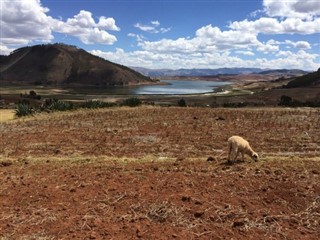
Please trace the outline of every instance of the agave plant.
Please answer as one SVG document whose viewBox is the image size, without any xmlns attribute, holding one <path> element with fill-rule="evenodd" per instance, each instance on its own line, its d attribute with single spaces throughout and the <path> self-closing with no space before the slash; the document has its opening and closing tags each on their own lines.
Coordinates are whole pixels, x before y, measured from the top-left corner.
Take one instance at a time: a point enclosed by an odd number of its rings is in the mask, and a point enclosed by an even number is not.
<svg viewBox="0 0 320 240">
<path fill-rule="evenodd" d="M 24 103 L 20 104 L 19 104 L 16 106 L 15 113 L 16 116 L 19 117 L 31 115 L 35 112 L 34 111 L 33 109 L 30 105 L 26 104 L 22 104 Z"/>
<path fill-rule="evenodd" d="M 51 109 L 54 111 L 64 111 L 71 110 L 73 109 L 73 105 L 72 103 L 58 100 L 59 101 L 54 101 L 51 106 Z"/>
<path fill-rule="evenodd" d="M 105 108 L 114 106 L 117 104 L 113 103 L 105 102 L 97 100 L 92 100 L 84 102 L 81 106 L 83 108 L 95 109 L 96 108 Z"/>
</svg>

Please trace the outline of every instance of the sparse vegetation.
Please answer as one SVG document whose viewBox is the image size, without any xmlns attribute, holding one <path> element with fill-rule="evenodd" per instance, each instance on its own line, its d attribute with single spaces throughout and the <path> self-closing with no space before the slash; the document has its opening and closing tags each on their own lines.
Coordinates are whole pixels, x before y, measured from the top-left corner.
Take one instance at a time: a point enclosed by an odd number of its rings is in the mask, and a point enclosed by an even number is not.
<svg viewBox="0 0 320 240">
<path fill-rule="evenodd" d="M 17 117 L 21 117 L 30 115 L 34 114 L 34 110 L 29 104 L 21 103 L 19 104 L 17 104 L 17 106 L 15 110 L 15 114 Z"/>
<path fill-rule="evenodd" d="M 74 105 L 70 102 L 63 101 L 55 99 L 53 99 L 51 105 L 49 107 L 50 110 L 55 111 L 65 111 L 72 110 L 74 109 Z"/>
<path fill-rule="evenodd" d="M 122 104 L 123 106 L 136 107 L 141 105 L 142 103 L 142 102 L 139 98 L 135 97 L 130 97 L 132 98 L 128 98 L 124 100 Z"/>
<path fill-rule="evenodd" d="M 291 98 L 291 97 L 285 95 L 281 96 L 278 106 L 294 107 L 320 107 L 320 98 L 319 100 L 311 101 L 302 102 Z"/>
<path fill-rule="evenodd" d="M 47 112 L 64 111 L 68 111 L 75 110 L 81 108 L 95 109 L 100 108 L 105 108 L 112 107 L 118 105 L 115 103 L 111 103 L 99 101 L 88 101 L 83 103 L 77 104 L 73 104 L 72 102 L 64 101 L 59 100 L 55 98 L 49 98 L 51 99 L 46 99 L 42 105 L 40 106 L 31 106 L 29 101 L 25 100 L 20 101 L 16 106 L 16 116 L 19 117 L 25 116 L 32 115 L 37 112 L 39 113 L 42 112 Z"/>
<path fill-rule="evenodd" d="M 186 99 L 181 98 L 183 99 L 178 100 L 178 106 L 182 107 L 186 107 L 187 105 L 186 101 L 184 100 Z"/>
<path fill-rule="evenodd" d="M 39 100 L 41 99 L 41 95 L 38 95 L 34 90 L 30 90 L 28 95 L 27 93 L 24 94 L 20 93 L 20 98 L 27 98 L 32 99 Z"/>
<path fill-rule="evenodd" d="M 112 103 L 106 102 L 95 100 L 89 100 L 91 101 L 87 101 L 81 104 L 80 105 L 81 108 L 95 109 L 98 108 L 104 108 L 116 106 L 116 103 Z"/>
</svg>

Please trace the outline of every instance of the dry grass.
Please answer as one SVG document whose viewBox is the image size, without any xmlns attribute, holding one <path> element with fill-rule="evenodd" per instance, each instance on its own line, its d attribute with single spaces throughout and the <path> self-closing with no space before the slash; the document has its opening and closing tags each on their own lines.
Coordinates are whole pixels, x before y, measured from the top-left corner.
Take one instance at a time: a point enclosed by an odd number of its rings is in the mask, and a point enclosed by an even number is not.
<svg viewBox="0 0 320 240">
<path fill-rule="evenodd" d="M 2 122 L 6 122 L 14 119 L 15 118 L 15 114 L 14 110 L 10 109 L 0 109 L 0 123 Z"/>
<path fill-rule="evenodd" d="M 160 108 L 142 107 L 132 109 L 128 108 L 123 108 L 69 112 L 50 115 L 46 114 L 32 118 L 24 119 L 0 126 L 3 130 L 2 134 L 9 134 L 7 140 L 3 144 L 3 154 L 8 157 L 21 154 L 35 157 L 46 155 L 51 155 L 57 152 L 64 155 L 103 155 L 121 157 L 142 158 L 149 155 L 172 158 L 181 155 L 191 157 L 208 156 L 226 151 L 226 139 L 232 135 L 242 135 L 250 141 L 254 149 L 264 157 L 272 156 L 299 157 L 315 157 L 320 155 L 320 127 L 319 109 L 234 109 Z M 226 120 L 217 120 L 220 116 Z"/>
</svg>

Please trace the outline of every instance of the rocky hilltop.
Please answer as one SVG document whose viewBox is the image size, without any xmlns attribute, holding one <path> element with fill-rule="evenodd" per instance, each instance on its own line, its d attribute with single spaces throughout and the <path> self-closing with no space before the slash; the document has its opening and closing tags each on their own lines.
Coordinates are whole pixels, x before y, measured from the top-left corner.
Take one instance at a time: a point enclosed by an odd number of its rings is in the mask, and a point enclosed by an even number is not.
<svg viewBox="0 0 320 240">
<path fill-rule="evenodd" d="M 111 62 L 89 53 L 82 49 L 72 46 L 61 44 L 46 44 L 20 48 L 16 50 L 9 55 L 0 57 L 0 79 L 3 84 L 28 85 L 61 85 L 84 86 L 110 86 L 131 85 L 146 84 L 155 82 L 150 78 L 145 76 L 127 67 L 117 64 Z"/>
</svg>

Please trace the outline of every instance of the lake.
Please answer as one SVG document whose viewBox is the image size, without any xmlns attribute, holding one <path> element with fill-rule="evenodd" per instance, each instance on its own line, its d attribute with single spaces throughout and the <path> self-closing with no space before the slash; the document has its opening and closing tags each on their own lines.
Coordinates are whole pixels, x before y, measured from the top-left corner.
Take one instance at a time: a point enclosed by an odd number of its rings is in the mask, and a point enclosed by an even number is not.
<svg viewBox="0 0 320 240">
<path fill-rule="evenodd" d="M 203 81 L 181 80 L 161 80 L 161 82 L 167 84 L 152 85 L 130 86 L 104 87 L 98 88 L 93 91 L 102 95 L 171 95 L 192 94 L 200 94 L 213 92 L 216 87 L 227 85 L 231 83 L 227 82 L 223 82 Z M 84 93 L 88 91 L 86 87 L 82 89 L 77 89 L 77 93 Z"/>
<path fill-rule="evenodd" d="M 154 95 L 163 94 L 161 95 L 168 94 L 174 94 L 178 95 L 183 94 L 200 94 L 212 92 L 214 91 L 214 88 L 225 85 L 230 84 L 227 82 L 220 82 L 202 81 L 180 80 L 162 80 L 161 82 L 167 83 L 167 85 L 153 85 L 139 86 L 132 88 L 133 94 L 142 95 Z"/>
<path fill-rule="evenodd" d="M 25 92 L 29 92 L 31 89 L 36 91 L 36 93 L 46 98 L 51 97 L 55 97 L 61 99 L 80 99 L 101 98 L 108 97 L 111 95 L 171 95 L 194 94 L 201 94 L 213 92 L 215 88 L 229 84 L 229 82 L 196 81 L 184 80 L 164 80 L 160 81 L 167 84 L 165 85 L 151 85 L 112 87 L 88 88 L 89 87 L 75 88 L 70 88 L 66 89 L 57 87 L 31 86 L 11 87 L 1 88 L 0 95 L 13 94 L 20 94 Z"/>
</svg>

